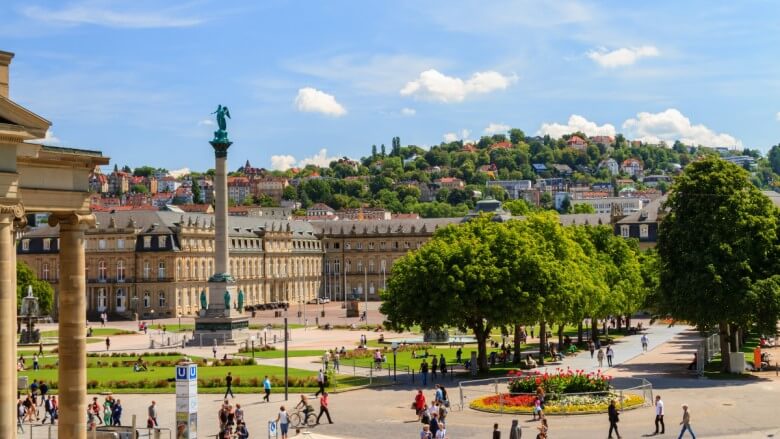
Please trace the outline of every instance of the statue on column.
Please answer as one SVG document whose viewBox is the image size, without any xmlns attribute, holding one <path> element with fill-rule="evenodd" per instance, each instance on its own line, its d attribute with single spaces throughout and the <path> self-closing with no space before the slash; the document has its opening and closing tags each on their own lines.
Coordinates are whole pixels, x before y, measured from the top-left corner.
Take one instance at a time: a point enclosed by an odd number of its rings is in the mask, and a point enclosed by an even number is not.
<svg viewBox="0 0 780 439">
<path fill-rule="evenodd" d="M 244 299 L 244 295 L 243 290 L 239 290 L 238 293 L 237 304 L 237 308 L 239 312 L 243 312 Z"/>
<path fill-rule="evenodd" d="M 200 296 L 200 303 L 201 309 L 207 309 L 207 298 L 206 294 L 205 289 L 201 291 Z"/>
<path fill-rule="evenodd" d="M 230 308 L 230 303 L 231 297 L 230 292 L 226 290 L 223 297 L 224 299 L 224 305 L 225 309 L 229 310 Z"/>
<path fill-rule="evenodd" d="M 229 110 L 226 106 L 219 105 L 216 111 L 211 114 L 216 114 L 218 130 L 214 132 L 214 141 L 220 142 L 221 141 L 227 141 L 228 135 L 226 129 L 226 117 L 231 118 Z"/>
</svg>

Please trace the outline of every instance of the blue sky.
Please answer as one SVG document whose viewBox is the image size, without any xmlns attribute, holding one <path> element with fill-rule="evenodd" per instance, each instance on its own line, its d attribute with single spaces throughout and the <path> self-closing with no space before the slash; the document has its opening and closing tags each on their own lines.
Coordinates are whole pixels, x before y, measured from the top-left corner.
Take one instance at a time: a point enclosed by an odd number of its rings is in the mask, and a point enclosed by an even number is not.
<svg viewBox="0 0 780 439">
<path fill-rule="evenodd" d="M 208 141 L 214 128 L 209 114 L 221 103 L 230 107 L 231 167 L 236 168 L 248 158 L 255 166 L 278 168 L 314 162 L 325 163 L 330 157 L 367 155 L 372 144 L 390 144 L 392 136 L 400 136 L 403 144 L 429 145 L 456 138 L 474 139 L 515 126 L 529 134 L 546 133 L 557 136 L 578 128 L 590 134 L 622 133 L 650 141 L 680 139 L 713 146 L 743 146 L 765 150 L 780 140 L 780 3 L 771 1 L 664 1 L 642 2 L 608 1 L 402 1 L 382 2 L 348 1 L 307 2 L 277 1 L 75 1 L 7 0 L 0 3 L 0 50 L 16 52 L 11 71 L 11 98 L 52 121 L 50 143 L 102 150 L 114 163 L 204 170 L 214 164 Z"/>
</svg>

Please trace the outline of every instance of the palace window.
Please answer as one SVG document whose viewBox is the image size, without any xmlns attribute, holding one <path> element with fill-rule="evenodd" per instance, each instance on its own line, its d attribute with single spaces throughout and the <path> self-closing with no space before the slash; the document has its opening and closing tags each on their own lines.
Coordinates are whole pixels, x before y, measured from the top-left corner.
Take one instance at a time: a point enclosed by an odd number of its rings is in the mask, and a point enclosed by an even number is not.
<svg viewBox="0 0 780 439">
<path fill-rule="evenodd" d="M 351 248 L 351 243 L 347 242 L 346 242 L 344 246 L 345 251 L 346 250 L 350 250 Z"/>
<path fill-rule="evenodd" d="M 362 273 L 363 271 L 363 264 L 362 260 L 358 260 L 357 263 L 357 271 L 358 273 Z"/>
<path fill-rule="evenodd" d="M 143 278 L 147 280 L 150 278 L 150 265 L 149 261 L 144 261 L 143 268 Z"/>
<path fill-rule="evenodd" d="M 101 259 L 98 263 L 98 280 L 101 281 L 105 281 L 107 277 L 107 266 L 105 261 Z"/>
<path fill-rule="evenodd" d="M 630 226 L 628 225 L 622 225 L 621 228 L 621 236 L 625 238 L 628 238 L 630 235 Z"/>
<path fill-rule="evenodd" d="M 159 236 L 158 239 L 158 248 L 162 249 L 166 247 L 166 236 Z"/>
<path fill-rule="evenodd" d="M 350 260 L 346 260 L 345 262 L 345 266 L 344 271 L 345 273 L 349 273 L 350 271 L 351 266 L 351 262 Z"/>
<path fill-rule="evenodd" d="M 150 292 L 146 291 L 144 293 L 143 300 L 143 304 L 144 308 L 149 308 L 151 305 L 151 296 Z"/>
<path fill-rule="evenodd" d="M 369 263 L 369 267 L 368 269 L 369 273 L 373 273 L 375 268 L 375 265 L 373 260 L 370 260 Z"/>
<path fill-rule="evenodd" d="M 29 239 L 26 239 L 22 240 L 22 250 L 25 251 L 29 251 Z"/>
<path fill-rule="evenodd" d="M 43 250 L 45 250 L 47 251 L 51 249 L 51 240 L 50 238 L 47 238 L 43 239 Z"/>
<path fill-rule="evenodd" d="M 374 250 L 374 244 L 375 243 L 371 242 L 369 244 L 369 250 Z"/>
<path fill-rule="evenodd" d="M 42 274 L 41 279 L 44 280 L 48 280 L 49 278 L 49 264 L 47 263 L 43 263 L 42 268 Z"/>
<path fill-rule="evenodd" d="M 362 250 L 363 248 L 362 242 L 357 242 L 356 247 L 358 250 Z"/>
<path fill-rule="evenodd" d="M 158 279 L 166 277 L 165 276 L 165 261 L 161 260 L 160 260 L 158 264 L 158 276 L 157 274 Z"/>
<path fill-rule="evenodd" d="M 647 238 L 649 235 L 649 227 L 647 224 L 643 224 L 639 226 L 640 236 L 640 238 Z"/>
<path fill-rule="evenodd" d="M 124 243 L 125 245 L 124 239 L 117 239 L 116 244 L 117 249 L 124 249 L 125 247 Z"/>
<path fill-rule="evenodd" d="M 116 272 L 117 270 L 117 281 L 122 283 L 125 279 L 125 270 L 124 261 L 120 259 L 117 263 Z"/>
<path fill-rule="evenodd" d="M 380 262 L 380 268 L 382 272 L 385 272 L 386 268 L 386 262 L 383 258 Z"/>
<path fill-rule="evenodd" d="M 104 239 L 100 239 L 98 242 L 98 247 L 101 251 L 102 250 L 106 249 L 106 240 Z"/>
<path fill-rule="evenodd" d="M 340 261 L 338 260 L 337 259 L 334 263 L 334 272 L 335 274 L 339 274 L 340 272 Z"/>
<path fill-rule="evenodd" d="M 144 239 L 144 248 L 148 248 L 147 249 L 151 247 L 151 241 L 152 237 L 150 236 L 146 236 L 142 239 Z"/>
<path fill-rule="evenodd" d="M 105 289 L 103 288 L 99 288 L 98 290 L 97 303 L 97 310 L 100 311 L 104 311 L 107 307 L 107 294 Z"/>
<path fill-rule="evenodd" d="M 164 292 L 162 291 L 161 290 L 158 294 L 158 301 L 159 307 L 164 308 L 166 305 L 166 296 Z"/>
</svg>

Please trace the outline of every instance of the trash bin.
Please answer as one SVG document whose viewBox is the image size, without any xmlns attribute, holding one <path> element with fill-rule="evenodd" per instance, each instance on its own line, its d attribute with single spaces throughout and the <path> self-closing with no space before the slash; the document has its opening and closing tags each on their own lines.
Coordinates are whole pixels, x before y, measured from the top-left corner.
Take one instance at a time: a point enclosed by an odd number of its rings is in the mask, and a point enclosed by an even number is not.
<svg viewBox="0 0 780 439">
<path fill-rule="evenodd" d="M 256 311 L 254 310 L 252 310 L 251 315 L 253 318 L 256 317 Z"/>
<path fill-rule="evenodd" d="M 320 317 L 325 317 L 325 312 L 323 309 L 320 314 L 322 316 Z"/>
</svg>

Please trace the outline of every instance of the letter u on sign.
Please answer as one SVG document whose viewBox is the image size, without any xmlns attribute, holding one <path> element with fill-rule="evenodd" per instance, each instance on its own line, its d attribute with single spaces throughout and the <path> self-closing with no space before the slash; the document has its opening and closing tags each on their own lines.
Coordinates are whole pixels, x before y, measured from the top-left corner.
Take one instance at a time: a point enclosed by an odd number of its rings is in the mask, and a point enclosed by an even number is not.
<svg viewBox="0 0 780 439">
<path fill-rule="evenodd" d="M 188 374 L 188 370 L 187 366 L 177 366 L 176 369 L 176 379 L 179 380 L 187 380 Z"/>
</svg>

